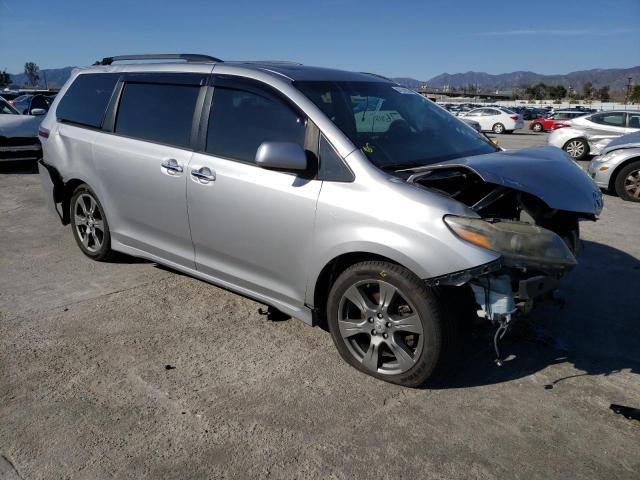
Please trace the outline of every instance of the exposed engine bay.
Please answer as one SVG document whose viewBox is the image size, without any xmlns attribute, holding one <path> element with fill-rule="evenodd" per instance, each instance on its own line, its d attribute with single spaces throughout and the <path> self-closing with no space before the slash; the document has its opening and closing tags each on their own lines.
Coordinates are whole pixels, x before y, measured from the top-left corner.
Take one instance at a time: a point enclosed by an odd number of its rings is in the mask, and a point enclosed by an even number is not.
<svg viewBox="0 0 640 480">
<path fill-rule="evenodd" d="M 426 169 L 398 172 L 407 182 L 454 199 L 468 206 L 479 215 L 481 219 L 469 219 L 461 217 L 444 218 L 448 225 L 460 238 L 503 254 L 500 260 L 469 271 L 459 272 L 428 280 L 434 286 L 456 286 L 470 288 L 477 307 L 477 316 L 487 319 L 495 325 L 494 345 L 497 365 L 501 365 L 502 361 L 498 344 L 516 318 L 531 311 L 535 301 L 546 298 L 553 301 L 553 293 L 559 282 L 576 264 L 575 256 L 579 246 L 579 218 L 595 220 L 595 214 L 588 212 L 574 212 L 549 207 L 545 201 L 533 194 L 508 185 L 489 182 L 473 169 L 462 165 L 437 165 Z"/>
</svg>

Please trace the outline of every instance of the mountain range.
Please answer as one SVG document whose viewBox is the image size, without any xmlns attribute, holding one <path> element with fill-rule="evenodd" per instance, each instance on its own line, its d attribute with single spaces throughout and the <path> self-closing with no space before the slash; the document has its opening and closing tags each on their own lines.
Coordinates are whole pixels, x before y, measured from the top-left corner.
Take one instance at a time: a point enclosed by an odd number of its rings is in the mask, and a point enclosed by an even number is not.
<svg viewBox="0 0 640 480">
<path fill-rule="evenodd" d="M 599 88 L 608 84 L 612 91 L 625 89 L 630 76 L 636 84 L 640 83 L 640 65 L 631 68 L 597 69 L 570 72 L 566 74 L 544 75 L 528 71 L 519 71 L 495 75 L 482 72 L 476 72 L 472 71 L 454 74 L 444 73 L 425 81 L 403 77 L 393 79 L 407 88 L 416 88 L 425 84 L 430 88 L 442 88 L 446 86 L 460 88 L 470 85 L 476 85 L 481 88 L 508 90 L 541 82 L 551 85 L 562 85 L 567 88 L 572 87 L 580 90 L 586 82 L 591 82 L 594 88 Z"/>
<path fill-rule="evenodd" d="M 528 71 L 519 71 L 494 75 L 483 72 L 470 72 L 452 74 L 444 73 L 425 81 L 415 79 L 408 77 L 398 77 L 393 79 L 404 87 L 415 89 L 426 84 L 431 88 L 442 88 L 446 86 L 458 88 L 463 88 L 469 85 L 476 85 L 482 89 L 490 89 L 511 90 L 515 88 L 542 82 L 552 85 L 562 85 L 567 88 L 572 87 L 582 90 L 582 85 L 587 82 L 591 82 L 594 88 L 599 88 L 608 84 L 613 91 L 626 89 L 628 76 L 632 78 L 635 84 L 640 83 L 640 65 L 631 68 L 597 69 L 571 72 L 566 74 L 550 75 L 544 75 Z M 53 69 L 45 69 L 40 71 L 39 85 L 45 86 L 45 75 L 48 87 L 60 87 L 66 80 L 75 66 Z M 11 75 L 13 84 L 26 85 L 26 76 L 22 73 Z"/>
</svg>

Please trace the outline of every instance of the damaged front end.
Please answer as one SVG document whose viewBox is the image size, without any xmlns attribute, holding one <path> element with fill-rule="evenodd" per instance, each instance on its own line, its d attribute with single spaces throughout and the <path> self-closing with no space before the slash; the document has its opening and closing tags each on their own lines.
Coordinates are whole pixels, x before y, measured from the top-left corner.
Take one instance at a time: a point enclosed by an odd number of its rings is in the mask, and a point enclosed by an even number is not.
<svg viewBox="0 0 640 480">
<path fill-rule="evenodd" d="M 577 263 L 575 256 L 579 245 L 579 219 L 595 220 L 602 209 L 602 196 L 589 178 L 559 151 L 547 151 L 549 156 L 539 157 L 541 148 L 532 155 L 526 151 L 471 157 L 413 170 L 407 178 L 408 182 L 460 201 L 472 209 L 478 217 L 445 216 L 443 220 L 457 237 L 476 246 L 499 253 L 501 257 L 491 264 L 427 280 L 433 286 L 468 286 L 473 295 L 479 316 L 487 319 L 497 326 L 494 338 L 497 364 L 501 364 L 498 343 L 518 314 L 527 313 L 533 308 L 534 300 L 545 297 L 551 298 L 559 282 Z"/>
</svg>

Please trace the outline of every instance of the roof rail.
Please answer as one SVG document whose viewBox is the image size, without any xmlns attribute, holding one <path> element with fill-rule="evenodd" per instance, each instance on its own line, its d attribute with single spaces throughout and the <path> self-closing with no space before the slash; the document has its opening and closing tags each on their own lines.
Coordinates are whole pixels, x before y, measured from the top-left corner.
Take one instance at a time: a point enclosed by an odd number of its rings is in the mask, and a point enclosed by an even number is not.
<svg viewBox="0 0 640 480">
<path fill-rule="evenodd" d="M 136 55 L 126 55 L 107 57 L 97 61 L 93 65 L 110 65 L 114 62 L 118 61 L 135 60 L 183 60 L 187 62 L 198 62 L 209 63 L 213 62 L 216 63 L 223 62 L 222 60 L 211 56 L 199 54 L 140 54 Z"/>
</svg>

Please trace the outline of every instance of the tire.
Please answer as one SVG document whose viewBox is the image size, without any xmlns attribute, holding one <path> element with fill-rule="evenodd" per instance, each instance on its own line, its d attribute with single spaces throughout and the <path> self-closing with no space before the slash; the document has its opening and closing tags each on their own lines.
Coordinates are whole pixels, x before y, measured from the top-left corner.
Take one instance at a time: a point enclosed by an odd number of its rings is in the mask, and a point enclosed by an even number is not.
<svg viewBox="0 0 640 480">
<path fill-rule="evenodd" d="M 636 160 L 625 166 L 617 173 L 614 184 L 617 195 L 625 201 L 640 202 L 640 160 Z"/>
<path fill-rule="evenodd" d="M 584 159 L 588 155 L 589 151 L 589 147 L 587 142 L 583 139 L 578 138 L 576 139 L 571 139 L 564 145 L 563 149 L 573 160 L 578 161 Z"/>
<path fill-rule="evenodd" d="M 535 122 L 531 127 L 531 129 L 535 132 L 542 132 L 543 130 L 543 126 L 541 123 Z"/>
<path fill-rule="evenodd" d="M 384 261 L 368 261 L 353 265 L 340 274 L 330 290 L 327 305 L 328 326 L 337 349 L 344 360 L 356 369 L 382 380 L 409 387 L 418 387 L 425 383 L 440 364 L 452 341 L 454 332 L 450 322 L 446 322 L 441 305 L 441 298 L 436 291 L 428 289 L 420 279 L 404 267 Z"/>
<path fill-rule="evenodd" d="M 85 184 L 79 186 L 75 189 L 70 202 L 70 216 L 72 232 L 77 244 L 85 255 L 94 260 L 99 261 L 106 261 L 112 258 L 114 253 L 111 249 L 110 234 L 107 219 L 102 206 L 94 192 Z"/>
<path fill-rule="evenodd" d="M 492 131 L 497 134 L 501 134 L 505 132 L 505 128 L 503 124 L 499 123 L 493 124 Z"/>
</svg>

